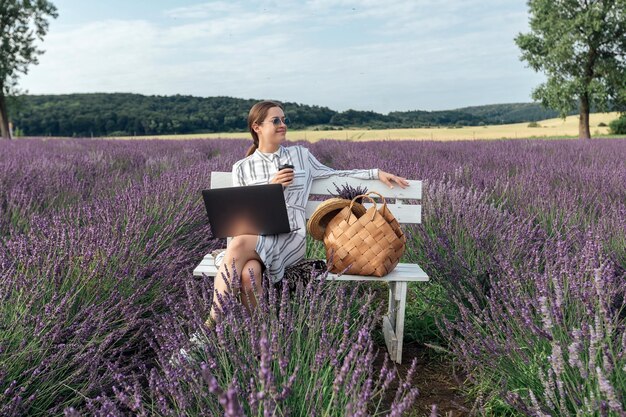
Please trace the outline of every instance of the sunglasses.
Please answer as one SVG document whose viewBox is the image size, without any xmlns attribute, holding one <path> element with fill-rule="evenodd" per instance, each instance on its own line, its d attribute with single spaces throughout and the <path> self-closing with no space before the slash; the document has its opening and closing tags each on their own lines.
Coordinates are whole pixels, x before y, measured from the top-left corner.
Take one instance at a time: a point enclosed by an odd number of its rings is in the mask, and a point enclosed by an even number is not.
<svg viewBox="0 0 626 417">
<path fill-rule="evenodd" d="M 290 124 L 290 119 L 287 117 L 282 118 L 282 119 L 278 117 L 275 117 L 271 119 L 270 120 L 261 122 L 262 123 L 260 124 L 269 122 L 272 123 L 275 127 L 279 127 L 281 124 L 281 123 L 287 126 Z"/>
</svg>

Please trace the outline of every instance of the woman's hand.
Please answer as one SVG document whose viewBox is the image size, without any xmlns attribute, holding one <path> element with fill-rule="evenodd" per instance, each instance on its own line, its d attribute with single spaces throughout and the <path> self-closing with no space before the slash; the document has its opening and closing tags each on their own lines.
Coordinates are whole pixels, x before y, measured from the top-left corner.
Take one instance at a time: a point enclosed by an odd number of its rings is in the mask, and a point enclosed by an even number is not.
<svg viewBox="0 0 626 417">
<path fill-rule="evenodd" d="M 381 181 L 391 188 L 395 188 L 391 183 L 395 183 L 402 188 L 406 188 L 409 184 L 405 178 L 394 175 L 386 172 L 379 169 L 378 174 L 380 182 Z"/>
<path fill-rule="evenodd" d="M 277 172 L 277 173 L 270 181 L 271 184 L 282 184 L 284 188 L 289 185 L 293 182 L 294 176 L 294 170 L 291 168 L 286 168 Z"/>
</svg>

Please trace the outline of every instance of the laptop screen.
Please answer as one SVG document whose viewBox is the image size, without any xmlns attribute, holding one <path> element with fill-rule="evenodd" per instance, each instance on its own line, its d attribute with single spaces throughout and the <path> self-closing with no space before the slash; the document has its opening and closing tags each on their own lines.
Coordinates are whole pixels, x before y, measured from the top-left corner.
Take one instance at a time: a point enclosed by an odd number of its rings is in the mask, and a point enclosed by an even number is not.
<svg viewBox="0 0 626 417">
<path fill-rule="evenodd" d="M 264 184 L 250 186 L 232 187 L 203 190 L 202 193 L 213 236 L 217 238 L 222 238 L 248 234 L 255 235 L 268 235 L 286 233 L 291 232 L 284 196 L 282 184 Z"/>
</svg>

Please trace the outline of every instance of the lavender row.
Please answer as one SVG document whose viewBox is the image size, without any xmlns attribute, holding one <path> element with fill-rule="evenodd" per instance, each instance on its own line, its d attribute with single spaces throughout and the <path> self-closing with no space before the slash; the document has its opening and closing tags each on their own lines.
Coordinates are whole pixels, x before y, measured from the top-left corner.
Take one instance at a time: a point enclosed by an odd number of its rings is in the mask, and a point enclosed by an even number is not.
<svg viewBox="0 0 626 417">
<path fill-rule="evenodd" d="M 166 309 L 165 296 L 171 293 L 189 276 L 193 262 L 215 246 L 216 240 L 211 238 L 196 192 L 208 179 L 209 173 L 202 169 L 189 168 L 162 174 L 157 181 L 146 177 L 140 182 L 119 187 L 113 196 L 101 196 L 48 213 L 31 215 L 28 231 L 16 233 L 1 243 L 0 260 L 0 415 L 45 415 L 62 413 L 66 407 L 84 402 L 84 398 L 110 391 L 116 375 L 136 370 L 138 362 L 151 355 L 151 348 L 143 336 L 154 323 L 155 314 Z"/>
<path fill-rule="evenodd" d="M 411 231 L 410 257 L 417 258 L 438 285 L 444 286 L 460 315 L 455 319 L 439 323 L 452 351 L 487 397 L 498 397 L 482 407 L 502 401 L 510 407 L 531 415 L 563 415 L 597 409 L 618 415 L 624 403 L 624 364 L 623 293 L 626 225 L 624 213 L 626 141 L 616 140 L 584 144 L 568 141 L 541 142 L 523 141 L 440 143 L 390 142 L 364 144 L 327 141 L 309 145 L 321 161 L 336 168 L 365 168 L 375 166 L 410 178 L 425 179 L 424 225 Z M 246 148 L 246 141 L 129 142 L 63 141 L 58 145 L 36 140 L 16 143 L 2 157 L 0 200 L 4 256 L 0 263 L 3 279 L 3 328 L 8 329 L 25 316 L 26 328 L 2 333 L 9 336 L 0 353 L 0 383 L 5 414 L 30 407 L 57 411 L 72 404 L 75 392 L 57 384 L 70 378 L 88 398 L 94 412 L 127 404 L 111 392 L 122 387 L 129 392 L 131 382 L 118 376 L 122 373 L 136 376 L 133 393 L 151 385 L 137 377 L 146 366 L 162 386 L 179 387 L 178 377 L 170 377 L 163 358 L 184 339 L 182 329 L 190 314 L 181 322 L 171 317 L 174 304 L 168 296 L 185 303 L 194 296 L 170 291 L 188 280 L 189 269 L 213 245 L 202 219 L 197 190 L 206 186 L 211 170 L 227 170 Z M 159 391 L 153 383 L 145 397 L 163 402 L 162 413 L 178 405 L 172 387 Z M 77 349 L 84 344 L 100 379 L 88 379 Z M 156 330 L 167 323 L 179 342 L 171 343 Z M 85 331 L 87 324 L 68 326 L 75 317 L 91 318 L 83 323 L 107 323 Z M 213 390 L 227 400 L 232 376 Z M 38 384 L 54 394 L 44 398 L 30 397 Z M 92 342 L 73 343 L 76 329 L 92 338 Z M 55 352 L 47 362 L 33 352 Z M 56 326 L 37 323 L 49 314 Z M 585 387 L 577 397 L 571 394 L 574 385 Z M 238 392 L 238 404 L 252 390 Z M 102 155 L 85 163 L 85 154 Z M 84 305 L 97 305 L 88 316 Z M 134 230 L 132 220 L 145 227 Z M 52 333 L 40 338 L 41 328 Z M 352 360 L 368 356 L 364 350 Z M 201 375 L 207 386 L 215 383 Z M 104 341 L 105 349 L 92 350 Z M 97 210 L 111 204 L 104 214 Z"/>
<path fill-rule="evenodd" d="M 210 141 L 199 141 L 182 144 L 176 142 L 75 140 L 56 139 L 52 140 L 33 139 L 3 143 L 3 150 L 0 154 L 0 237 L 30 228 L 30 217 L 37 214 L 47 214 L 79 203 L 88 202 L 94 199 L 112 197 L 121 189 L 134 184 L 141 184 L 145 178 L 157 178 L 164 173 L 172 173 L 197 164 L 204 165 L 207 177 L 213 169 L 228 169 L 235 157 L 216 158 L 221 151 Z"/>
<path fill-rule="evenodd" d="M 439 142 L 392 141 L 388 142 L 349 143 L 338 141 L 325 141 L 309 145 L 320 160 L 337 168 L 376 166 L 390 172 L 396 172 L 409 178 L 425 180 L 425 189 L 433 181 L 445 181 L 486 193 L 487 199 L 507 211 L 531 219 L 550 235 L 554 235 L 576 229 L 583 233 L 591 226 L 607 244 L 607 251 L 617 262 L 626 268 L 626 169 L 624 161 L 626 157 L 626 140 L 599 140 L 588 142 L 562 140 L 542 141 L 534 140 Z"/>
<path fill-rule="evenodd" d="M 207 300 L 203 297 L 212 287 L 205 282 L 187 283 L 185 302 L 169 299 L 172 314 L 168 314 L 152 330 L 153 349 L 156 353 L 156 366 L 141 366 L 139 371 L 130 376 L 118 374 L 113 395 L 102 395 L 88 401 L 85 409 L 94 415 L 138 415 L 142 416 L 199 415 L 249 416 L 258 415 L 331 416 L 404 415 L 419 392 L 407 382 L 415 373 L 415 361 L 405 380 L 401 381 L 392 400 L 383 402 L 398 377 L 387 359 L 380 372 L 375 373 L 373 363 L 377 348 L 373 344 L 371 333 L 376 312 L 372 311 L 372 297 L 324 282 L 324 272 L 318 271 L 305 287 L 301 281 L 291 295 L 288 286 L 283 286 L 280 293 L 265 280 L 264 294 L 255 296 L 259 299 L 259 308 L 251 315 L 236 298 L 227 296 L 221 299 L 222 310 L 216 328 L 208 329 L 202 325 L 207 311 Z M 68 416 L 81 415 L 74 408 L 65 411 Z M 238 276 L 232 277 L 233 286 L 239 286 Z M 187 350 L 185 356 L 177 352 L 180 346 Z M 193 341 L 188 340 L 191 332 Z"/>
<path fill-rule="evenodd" d="M 509 141 L 444 143 L 403 141 L 356 143 L 329 141 L 307 144 L 323 163 L 339 168 L 378 166 L 388 171 L 397 172 L 414 179 L 435 180 L 451 179 L 457 184 L 488 191 L 494 201 L 504 201 L 510 211 L 533 215 L 550 231 L 571 224 L 584 224 L 610 223 L 616 218 L 623 217 L 626 198 L 626 175 L 623 161 L 626 145 L 625 140 L 598 140 L 591 143 L 572 141 Z M 90 199 L 93 193 L 110 193 L 123 183 L 198 163 L 206 163 L 207 170 L 229 170 L 233 162 L 243 156 L 248 142 L 243 140 L 175 141 L 130 141 L 30 140 L 6 144 L 0 159 L 0 221 L 4 228 L 21 213 L 31 213 Z"/>
<path fill-rule="evenodd" d="M 477 405 L 486 414 L 500 415 L 516 410 L 527 415 L 624 415 L 626 401 L 626 348 L 624 295 L 626 291 L 626 210 L 626 149 L 624 141 L 604 141 L 584 144 L 571 142 L 508 142 L 493 143 L 428 144 L 421 147 L 402 144 L 379 150 L 377 156 L 387 164 L 387 170 L 415 178 L 426 178 L 423 225 L 408 231 L 413 243 L 408 250 L 409 260 L 418 260 L 438 285 L 444 287 L 458 314 L 440 317 L 439 328 L 448 343 L 448 348 L 467 372 L 477 394 Z M 324 143 L 318 154 L 328 162 L 347 167 L 363 164 L 361 157 L 375 158 L 352 143 L 352 152 L 341 153 Z M 451 311 L 448 305 L 440 305 L 440 311 Z M 408 158 L 416 161 L 411 169 Z"/>
<path fill-rule="evenodd" d="M 179 414 L 182 402 L 199 397 L 207 400 L 185 411 L 218 407 L 231 390 L 233 375 L 221 375 L 221 387 L 201 366 L 184 370 L 165 362 L 186 338 L 188 323 L 197 323 L 208 314 L 210 286 L 202 285 L 191 291 L 190 270 L 205 253 L 220 242 L 212 239 L 202 212 L 199 190 L 207 186 L 211 170 L 223 169 L 219 163 L 232 164 L 227 158 L 195 161 L 177 160 L 176 169 L 150 172 L 141 158 L 121 171 L 94 175 L 91 184 L 65 180 L 62 173 L 75 164 L 83 172 L 94 169 L 80 168 L 80 152 L 66 158 L 72 163 L 53 167 L 48 178 L 58 178 L 38 205 L 31 205 L 36 199 L 12 200 L 20 203 L 28 226 L 10 225 L 2 242 L 0 294 L 2 298 L 0 356 L 0 410 L 3 415 L 78 413 L 132 415 L 149 406 L 149 414 Z M 331 294 L 323 306 L 320 299 L 306 310 L 302 307 L 316 298 L 301 294 L 295 301 L 292 320 L 305 334 L 294 333 L 292 328 L 269 326 L 264 330 L 265 340 L 282 335 L 280 350 L 270 350 L 263 360 L 284 363 L 288 356 L 301 371 L 290 373 L 282 400 L 273 406 L 262 402 L 261 410 L 271 407 L 285 409 L 310 406 L 303 398 L 318 398 L 320 415 L 335 415 L 344 411 L 353 416 L 373 409 L 381 411 L 380 400 L 396 374 L 388 366 L 381 377 L 373 375 L 371 329 L 371 316 L 363 311 L 356 321 L 348 318 L 350 310 Z M 240 361 L 248 361 L 257 349 L 262 323 L 227 319 L 222 330 L 228 334 L 250 334 L 258 339 L 240 354 Z M 418 392 L 404 383 L 391 407 L 391 415 L 401 415 Z M 182 374 L 197 375 L 200 370 L 203 383 L 191 385 L 181 398 L 175 389 Z M 81 197 L 61 205 L 45 204 L 45 196 L 55 200 L 56 194 L 73 193 Z M 321 369 L 313 373 L 310 366 L 301 366 L 307 359 L 287 353 L 292 343 Z M 223 358 L 231 352 L 233 340 L 215 346 L 214 357 Z M 248 395 L 235 400 L 243 408 L 249 396 L 263 395 L 255 385 Z M 286 324 L 288 302 L 283 300 L 280 317 L 274 323 Z M 327 403 L 323 386 L 336 390 L 336 399 Z M 332 314 L 335 320 L 344 320 L 339 327 L 332 328 L 323 320 Z M 18 175 L 6 175 L 5 183 L 19 186 Z M 132 389 L 134 402 L 132 407 L 123 393 Z M 326 308 L 311 328 L 310 317 Z M 91 144 L 105 153 L 107 143 Z M 96 193 L 94 188 L 109 186 L 107 193 Z M 231 371 L 233 363 L 227 359 L 223 372 Z M 308 388 L 289 392 L 294 384 Z M 180 320 L 180 306 L 189 307 Z M 46 155 L 38 155 L 35 160 L 46 162 Z M 351 299 L 352 305 L 368 305 Z M 247 371 L 260 372 L 255 366 Z M 248 373 L 242 381 L 248 385 Z M 27 154 L 36 156 L 32 148 Z M 170 157 L 182 159 L 175 153 Z"/>
<path fill-rule="evenodd" d="M 511 213 L 492 203 L 486 194 L 448 182 L 431 182 L 423 209 L 433 217 L 409 233 L 416 246 L 414 254 L 437 282 L 444 287 L 459 313 L 452 317 L 440 317 L 440 329 L 448 343 L 448 348 L 464 368 L 478 391 L 480 406 L 486 414 L 503 414 L 511 408 L 533 416 L 556 415 L 623 415 L 626 391 L 626 306 L 623 301 L 626 290 L 626 271 L 609 256 L 602 240 L 590 227 L 585 234 L 576 229 L 552 236 L 530 218 Z"/>
</svg>

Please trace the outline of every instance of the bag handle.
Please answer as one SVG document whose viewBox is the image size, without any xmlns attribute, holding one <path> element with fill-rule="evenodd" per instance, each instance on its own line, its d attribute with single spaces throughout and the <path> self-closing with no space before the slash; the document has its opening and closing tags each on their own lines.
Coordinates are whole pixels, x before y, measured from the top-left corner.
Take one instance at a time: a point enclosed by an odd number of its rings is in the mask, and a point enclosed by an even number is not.
<svg viewBox="0 0 626 417">
<path fill-rule="evenodd" d="M 379 197 L 382 201 L 383 206 L 382 211 L 383 216 L 385 212 L 387 209 L 388 211 L 386 199 L 380 193 L 372 191 L 369 192 L 365 194 L 368 196 L 371 194 L 373 194 Z M 370 198 L 371 200 L 371 197 Z"/>
<path fill-rule="evenodd" d="M 347 221 L 352 211 L 353 206 L 357 199 L 362 198 L 366 198 L 370 200 L 373 204 L 376 209 L 376 202 L 373 198 L 368 195 L 371 193 L 367 193 L 365 194 L 358 195 L 351 200 L 349 213 L 347 213 L 346 220 Z M 374 210 L 372 218 L 372 222 L 376 213 L 376 210 Z"/>
</svg>

